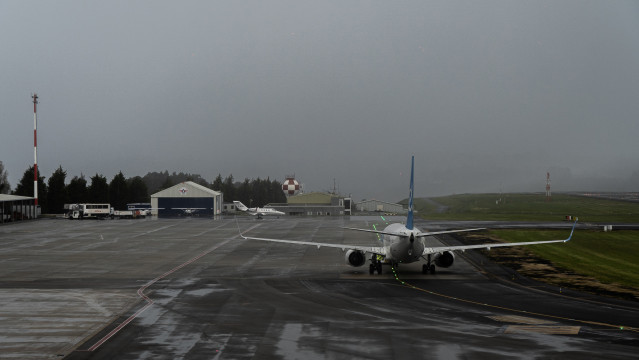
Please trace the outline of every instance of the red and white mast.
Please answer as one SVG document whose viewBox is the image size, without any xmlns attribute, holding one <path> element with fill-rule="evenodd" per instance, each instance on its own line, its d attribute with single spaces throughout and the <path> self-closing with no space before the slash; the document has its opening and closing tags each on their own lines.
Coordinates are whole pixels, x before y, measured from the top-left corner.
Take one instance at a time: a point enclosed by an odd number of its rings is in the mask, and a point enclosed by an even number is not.
<svg viewBox="0 0 639 360">
<path fill-rule="evenodd" d="M 32 95 L 34 107 L 34 190 L 35 206 L 39 205 L 38 204 L 38 191 L 37 187 L 38 181 L 37 154 L 37 108 L 36 108 L 38 101 L 37 102 L 38 97 L 35 93 Z"/>
</svg>

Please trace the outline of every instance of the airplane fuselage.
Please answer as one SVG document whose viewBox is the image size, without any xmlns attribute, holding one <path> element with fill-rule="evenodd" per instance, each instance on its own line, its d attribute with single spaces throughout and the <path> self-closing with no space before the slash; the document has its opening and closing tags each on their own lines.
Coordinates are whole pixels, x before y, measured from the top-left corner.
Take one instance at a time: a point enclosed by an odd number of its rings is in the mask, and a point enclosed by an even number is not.
<svg viewBox="0 0 639 360">
<path fill-rule="evenodd" d="M 249 208 L 239 201 L 232 201 L 235 205 L 237 210 L 245 212 L 247 212 L 252 215 L 256 215 L 261 218 L 264 215 L 285 215 L 285 213 L 274 209 L 272 208 L 261 208 L 257 207 Z"/>
<path fill-rule="evenodd" d="M 413 230 L 406 228 L 405 224 L 395 223 L 388 226 L 384 230 L 384 232 L 394 233 L 398 235 L 383 235 L 383 246 L 387 249 L 385 261 L 392 263 L 410 263 L 419 261 L 426 245 L 423 242 L 423 238 L 414 236 L 422 231 L 414 227 Z"/>
<path fill-rule="evenodd" d="M 270 208 L 249 208 L 249 212 L 253 214 L 272 215 L 283 215 L 286 213 Z"/>
</svg>

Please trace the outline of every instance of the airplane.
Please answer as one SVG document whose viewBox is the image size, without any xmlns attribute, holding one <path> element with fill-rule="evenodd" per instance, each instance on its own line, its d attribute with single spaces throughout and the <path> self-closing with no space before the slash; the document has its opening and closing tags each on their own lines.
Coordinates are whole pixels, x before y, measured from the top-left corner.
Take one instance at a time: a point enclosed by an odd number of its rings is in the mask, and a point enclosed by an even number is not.
<svg viewBox="0 0 639 360">
<path fill-rule="evenodd" d="M 204 210 L 207 208 L 173 208 L 171 209 L 182 210 L 185 216 L 192 216 L 196 214 L 198 210 Z"/>
<path fill-rule="evenodd" d="M 343 227 L 346 229 L 374 233 L 382 236 L 382 246 L 377 247 L 287 240 L 252 237 L 245 236 L 241 231 L 240 235 L 243 239 L 267 241 L 310 246 L 339 248 L 345 251 L 345 260 L 348 265 L 356 267 L 363 266 L 366 262 L 366 254 L 370 254 L 370 261 L 369 272 L 372 276 L 376 270 L 378 274 L 382 274 L 382 264 L 388 264 L 396 268 L 400 263 L 412 263 L 423 259 L 427 262 L 422 266 L 422 273 L 436 273 L 436 267 L 447 268 L 453 265 L 455 259 L 454 252 L 475 249 L 489 249 L 493 248 L 566 242 L 571 240 L 578 219 L 575 220 L 568 238 L 560 240 L 550 240 L 510 243 L 500 243 L 454 246 L 427 246 L 425 237 L 434 235 L 482 230 L 486 228 L 474 228 L 468 229 L 425 232 L 415 227 L 413 222 L 414 214 L 413 204 L 414 188 L 414 155 L 411 161 L 410 187 L 407 220 L 405 224 L 395 223 L 389 225 L 382 231 L 366 229 Z"/>
<path fill-rule="evenodd" d="M 247 212 L 251 215 L 257 215 L 257 218 L 260 219 L 265 215 L 285 215 L 285 212 L 278 211 L 272 208 L 263 208 L 257 207 L 249 208 L 245 206 L 242 202 L 238 201 L 233 201 L 234 204 L 237 210 Z"/>
</svg>

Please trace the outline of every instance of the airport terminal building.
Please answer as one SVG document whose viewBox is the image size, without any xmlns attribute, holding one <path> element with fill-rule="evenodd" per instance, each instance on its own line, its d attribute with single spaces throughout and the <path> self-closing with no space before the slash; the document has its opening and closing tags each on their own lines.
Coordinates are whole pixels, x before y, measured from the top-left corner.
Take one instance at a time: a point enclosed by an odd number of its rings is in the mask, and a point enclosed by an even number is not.
<svg viewBox="0 0 639 360">
<path fill-rule="evenodd" d="M 350 197 L 345 197 L 331 193 L 312 192 L 288 197 L 286 204 L 271 204 L 266 205 L 289 215 L 298 216 L 338 216 L 351 215 L 354 211 L 361 212 L 380 212 L 388 214 L 405 214 L 408 212 L 401 204 L 386 202 L 378 200 L 365 200 L 355 204 Z"/>
<path fill-rule="evenodd" d="M 356 210 L 362 212 L 381 212 L 386 213 L 403 214 L 408 212 L 401 204 L 393 203 L 372 199 L 368 200 L 364 200 L 356 204 Z"/>
<path fill-rule="evenodd" d="M 286 204 L 270 204 L 267 206 L 286 213 L 287 215 L 300 216 L 336 216 L 351 215 L 352 202 L 350 197 L 345 197 L 330 193 L 311 192 L 311 193 L 297 195 L 288 197 Z"/>
</svg>

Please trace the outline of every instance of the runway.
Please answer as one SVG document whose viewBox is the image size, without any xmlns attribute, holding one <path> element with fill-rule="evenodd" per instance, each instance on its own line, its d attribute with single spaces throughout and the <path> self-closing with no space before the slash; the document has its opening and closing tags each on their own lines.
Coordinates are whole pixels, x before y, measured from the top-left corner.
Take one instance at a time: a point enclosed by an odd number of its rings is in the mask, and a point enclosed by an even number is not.
<svg viewBox="0 0 639 360">
<path fill-rule="evenodd" d="M 457 257 L 454 266 L 432 275 L 421 275 L 421 264 L 401 265 L 396 275 L 387 267 L 383 275 L 369 275 L 367 266 L 355 269 L 346 265 L 341 250 L 241 240 L 237 226 L 255 236 L 322 242 L 374 245 L 377 240 L 374 234 L 342 230 L 342 226 L 369 228 L 386 226 L 380 217 L 255 219 L 244 217 L 239 220 L 163 219 L 87 221 L 45 220 L 0 226 L 0 354 L 7 359 L 170 359 L 278 358 L 307 359 L 469 358 L 478 359 L 547 358 L 580 359 L 597 354 L 598 358 L 621 359 L 633 358 L 639 349 L 639 304 L 550 289 L 524 280 L 512 282 L 510 273 L 472 251 Z M 453 239 L 441 237 L 442 243 Z"/>
</svg>

